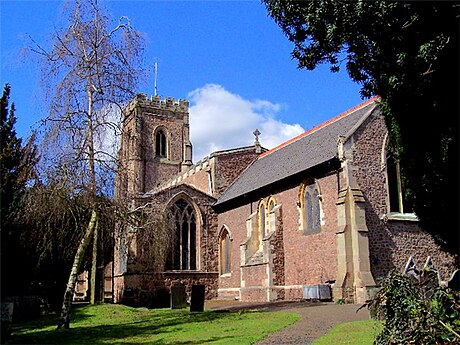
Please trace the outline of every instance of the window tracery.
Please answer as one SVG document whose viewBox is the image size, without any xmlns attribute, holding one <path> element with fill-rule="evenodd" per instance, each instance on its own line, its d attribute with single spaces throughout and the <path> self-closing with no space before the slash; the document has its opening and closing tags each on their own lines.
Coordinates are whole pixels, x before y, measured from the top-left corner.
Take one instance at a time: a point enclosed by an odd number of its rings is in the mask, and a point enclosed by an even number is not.
<svg viewBox="0 0 460 345">
<path fill-rule="evenodd" d="M 318 190 L 318 187 L 316 182 L 310 180 L 305 182 L 301 187 L 299 195 L 299 203 L 298 201 L 300 215 L 301 219 L 300 220 L 301 230 L 306 234 L 310 234 L 317 233 L 321 231 L 321 216 L 322 212 L 321 207 L 321 196 Z"/>
<path fill-rule="evenodd" d="M 196 238 L 197 234 L 196 227 L 196 217 L 192 206 L 188 202 L 183 199 L 178 199 L 173 205 L 170 210 L 170 218 L 174 225 L 174 231 L 170 253 L 166 265 L 166 269 L 171 270 L 197 270 L 197 250 L 196 246 L 197 242 Z"/>
</svg>

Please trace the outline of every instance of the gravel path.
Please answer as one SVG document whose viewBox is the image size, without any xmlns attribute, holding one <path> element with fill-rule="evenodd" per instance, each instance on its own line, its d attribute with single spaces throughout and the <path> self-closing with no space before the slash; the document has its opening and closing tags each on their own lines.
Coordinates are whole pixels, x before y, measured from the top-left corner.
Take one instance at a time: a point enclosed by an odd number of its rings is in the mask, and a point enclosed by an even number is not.
<svg viewBox="0 0 460 345">
<path fill-rule="evenodd" d="M 206 308 L 217 310 L 226 310 L 233 311 L 247 309 L 257 309 L 261 311 L 284 311 L 297 313 L 301 315 L 301 319 L 294 324 L 284 329 L 269 335 L 264 339 L 255 345 L 310 344 L 315 339 L 325 334 L 334 326 L 341 323 L 360 320 L 368 320 L 370 316 L 367 308 L 365 307 L 357 311 L 361 306 L 357 304 L 348 304 L 340 305 L 329 302 L 311 302 L 307 301 L 291 302 L 259 303 L 260 304 L 238 302 L 214 301 L 210 301 L 206 303 Z"/>
</svg>

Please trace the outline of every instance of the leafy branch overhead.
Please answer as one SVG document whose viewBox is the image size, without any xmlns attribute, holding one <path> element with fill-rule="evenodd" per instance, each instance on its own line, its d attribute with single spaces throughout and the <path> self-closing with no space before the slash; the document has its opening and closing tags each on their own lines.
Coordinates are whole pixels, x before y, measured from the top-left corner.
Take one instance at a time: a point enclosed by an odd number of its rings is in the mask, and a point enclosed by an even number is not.
<svg viewBox="0 0 460 345">
<path fill-rule="evenodd" d="M 441 1 L 437 2 L 425 1 L 320 1 L 264 0 L 268 12 L 293 44 L 292 57 L 298 61 L 298 68 L 312 70 L 322 63 L 329 63 L 333 72 L 345 67 L 351 78 L 362 86 L 361 97 L 381 96 L 380 104 L 389 132 L 389 148 L 400 160 L 404 186 L 424 229 L 432 233 L 442 248 L 459 255 L 459 219 L 458 215 L 459 203 L 459 121 L 459 33 L 460 6 L 457 2 Z"/>
</svg>

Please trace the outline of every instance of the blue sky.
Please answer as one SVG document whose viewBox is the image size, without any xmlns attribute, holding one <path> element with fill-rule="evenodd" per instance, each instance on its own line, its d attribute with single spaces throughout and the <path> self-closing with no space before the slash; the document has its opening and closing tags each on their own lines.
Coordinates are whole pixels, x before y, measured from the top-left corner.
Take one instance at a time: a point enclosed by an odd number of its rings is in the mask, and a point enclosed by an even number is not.
<svg viewBox="0 0 460 345">
<path fill-rule="evenodd" d="M 326 64 L 314 71 L 300 70 L 290 54 L 293 47 L 276 24 L 269 16 L 264 6 L 259 0 L 196 1 L 157 1 L 151 0 L 119 1 L 104 1 L 113 17 L 128 16 L 135 28 L 143 33 L 146 40 L 145 55 L 146 67 L 150 71 L 148 81 L 139 87 L 138 92 L 150 95 L 154 92 L 153 63 L 158 62 L 158 94 L 164 97 L 188 99 L 191 103 L 190 111 L 191 133 L 195 162 L 212 151 L 251 144 L 255 141 L 252 132 L 257 127 L 261 132 L 260 141 L 264 147 L 270 148 L 341 113 L 363 101 L 359 94 L 360 85 L 350 80 L 345 70 L 332 74 Z M 39 68 L 32 55 L 23 54 L 28 35 L 44 46 L 59 21 L 62 1 L 12 1 L 0 0 L 1 30 L 1 83 L 11 83 L 11 101 L 15 103 L 17 120 L 16 128 L 19 136 L 27 137 L 40 119 L 46 115 L 46 104 L 40 103 Z"/>
</svg>

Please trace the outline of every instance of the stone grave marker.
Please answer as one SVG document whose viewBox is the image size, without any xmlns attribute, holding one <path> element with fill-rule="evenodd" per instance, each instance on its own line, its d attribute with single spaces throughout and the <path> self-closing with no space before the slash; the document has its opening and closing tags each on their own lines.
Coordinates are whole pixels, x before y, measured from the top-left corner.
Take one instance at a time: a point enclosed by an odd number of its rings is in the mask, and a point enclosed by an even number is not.
<svg viewBox="0 0 460 345">
<path fill-rule="evenodd" d="M 186 290 L 184 285 L 180 284 L 176 284 L 172 286 L 171 287 L 171 309 L 182 309 L 187 307 L 186 296 Z"/>
<path fill-rule="evenodd" d="M 200 312 L 204 311 L 205 290 L 205 285 L 192 285 L 191 301 L 190 306 L 190 312 Z"/>
</svg>

